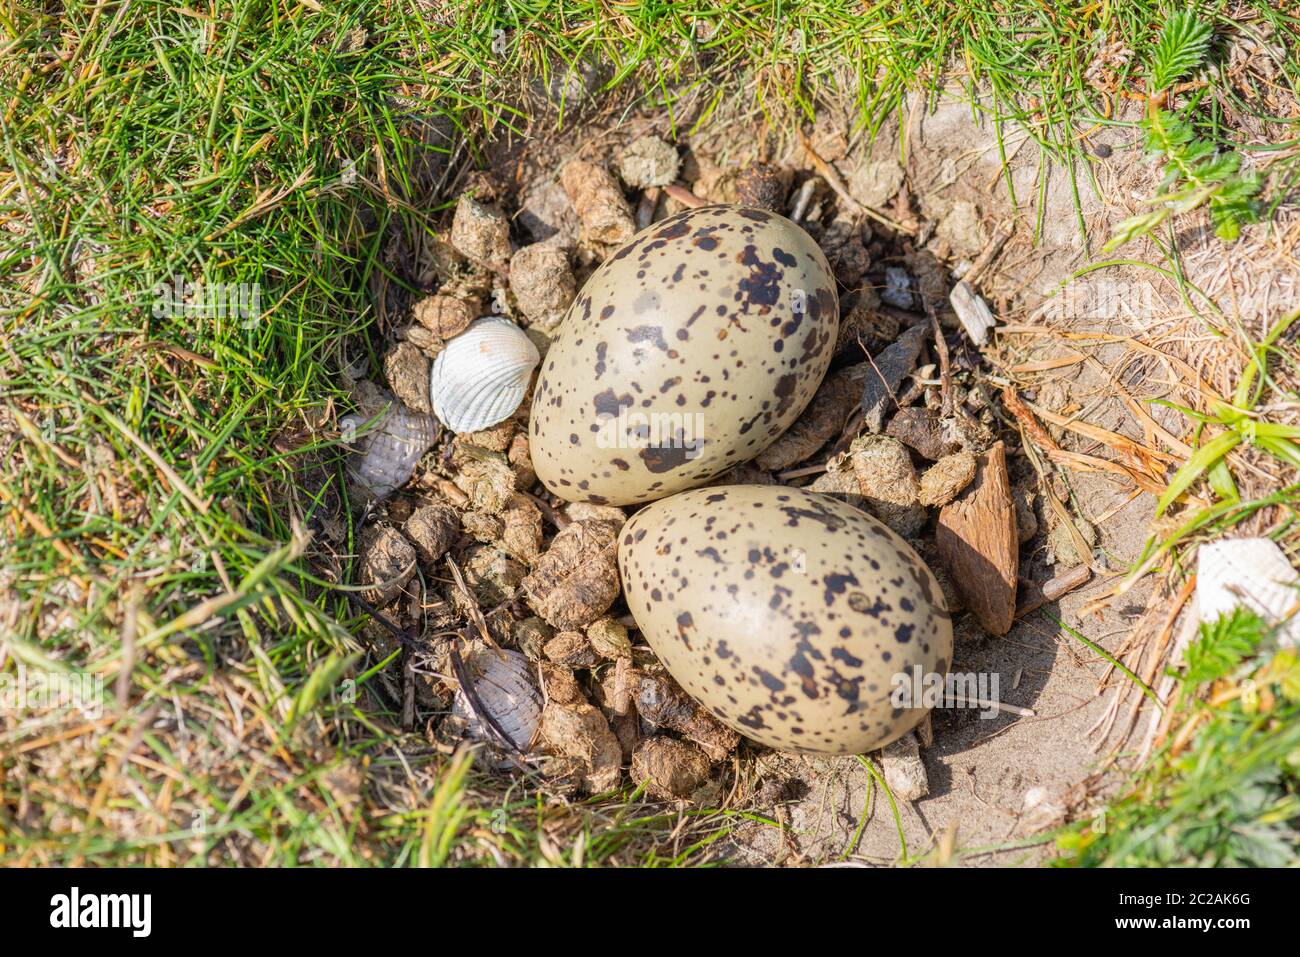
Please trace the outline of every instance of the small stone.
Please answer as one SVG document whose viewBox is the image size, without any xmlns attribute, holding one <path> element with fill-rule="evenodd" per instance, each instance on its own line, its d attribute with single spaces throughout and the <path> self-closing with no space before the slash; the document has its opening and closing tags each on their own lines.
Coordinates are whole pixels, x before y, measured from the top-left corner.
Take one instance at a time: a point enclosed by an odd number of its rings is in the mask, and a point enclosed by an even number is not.
<svg viewBox="0 0 1300 957">
<path fill-rule="evenodd" d="M 561 631 L 544 645 L 543 654 L 551 661 L 573 668 L 590 668 L 599 661 L 596 653 L 581 631 Z"/>
<path fill-rule="evenodd" d="M 927 512 L 918 504 L 919 484 L 910 456 L 902 443 L 892 437 L 866 435 L 854 440 L 849 453 L 854 473 L 869 511 L 904 538 L 913 536 L 926 524 Z"/>
<path fill-rule="evenodd" d="M 924 506 L 943 506 L 950 502 L 967 487 L 975 475 L 977 462 L 975 455 L 966 451 L 960 451 L 942 458 L 921 476 L 919 490 L 919 501 Z"/>
<path fill-rule="evenodd" d="M 567 629 L 583 627 L 601 617 L 619 596 L 620 588 L 616 557 L 618 525 L 609 521 L 592 520 L 572 523 L 558 533 L 523 583 L 528 602 L 533 609 L 556 628 Z"/>
<path fill-rule="evenodd" d="M 677 178 L 681 163 L 675 147 L 654 136 L 642 136 L 633 141 L 622 153 L 618 162 L 618 171 L 625 184 L 634 189 L 643 189 L 668 185 Z"/>
<path fill-rule="evenodd" d="M 967 201 L 960 200 L 953 203 L 946 215 L 942 217 L 936 228 L 936 236 L 946 242 L 957 255 L 970 257 L 978 255 L 988 240 L 988 236 L 975 205 Z"/>
<path fill-rule="evenodd" d="M 904 169 L 896 158 L 890 157 L 872 162 L 867 162 L 855 167 L 846 178 L 846 184 L 851 194 L 860 202 L 870 207 L 881 208 L 889 204 L 902 185 L 905 177 Z"/>
<path fill-rule="evenodd" d="M 926 767 L 920 755 L 920 745 L 915 733 L 910 731 L 881 750 L 881 764 L 885 780 L 895 797 L 905 801 L 915 801 L 929 794 Z"/>
<path fill-rule="evenodd" d="M 890 266 L 886 268 L 884 288 L 880 292 L 880 298 L 886 303 L 897 308 L 909 310 L 914 309 L 915 301 L 912 278 L 904 268 L 897 266 Z"/>
<path fill-rule="evenodd" d="M 707 782 L 710 769 L 709 759 L 697 746 L 668 737 L 658 736 L 644 739 L 634 750 L 632 761 L 632 777 L 635 784 L 645 783 L 649 794 L 661 800 L 687 799 Z"/>
<path fill-rule="evenodd" d="M 635 226 L 632 211 L 619 186 L 610 173 L 601 167 L 581 160 L 573 160 L 566 165 L 561 175 L 561 182 L 579 216 L 583 241 L 607 246 L 624 244 L 635 234 Z"/>
<path fill-rule="evenodd" d="M 456 509 L 444 502 L 418 507 L 406 520 L 402 529 L 413 544 L 418 555 L 428 566 L 442 559 L 459 537 L 460 517 Z"/>
<path fill-rule="evenodd" d="M 777 167 L 762 163 L 754 163 L 742 170 L 735 181 L 735 200 L 737 204 L 781 213 L 785 212 L 790 176 Z"/>
<path fill-rule="evenodd" d="M 1037 533 L 1039 525 L 1034 505 L 1035 495 L 1034 491 L 1029 485 L 1020 485 L 1012 489 L 1013 503 L 1015 508 L 1019 542 L 1022 545 L 1028 543 Z"/>
<path fill-rule="evenodd" d="M 503 212 L 498 208 L 481 204 L 467 196 L 462 196 L 457 205 L 453 220 L 450 241 L 453 247 L 471 261 L 492 270 L 502 269 L 509 263 L 511 253 L 509 234 L 509 221 Z"/>
<path fill-rule="evenodd" d="M 361 583 L 373 586 L 362 593 L 364 600 L 375 606 L 382 607 L 392 601 L 401 591 L 414 574 L 416 563 L 416 553 L 414 548 L 399 531 L 390 527 L 369 526 L 364 529 L 361 536 Z"/>
<path fill-rule="evenodd" d="M 547 330 L 555 329 L 563 319 L 576 293 L 576 283 L 566 253 L 556 246 L 548 244 L 536 244 L 522 248 L 510 260 L 510 287 L 521 310 L 529 323 Z"/>
<path fill-rule="evenodd" d="M 550 749 L 572 761 L 572 769 L 582 789 L 593 794 L 611 790 L 617 785 L 621 775 L 622 749 L 603 714 L 593 705 L 583 703 L 566 705 L 552 698 L 543 711 L 540 728 L 541 739 Z"/>
<path fill-rule="evenodd" d="M 384 359 L 385 374 L 390 387 L 400 400 L 413 410 L 424 413 L 432 413 L 430 394 L 430 362 L 421 350 L 411 342 L 400 342 L 387 352 Z"/>
<path fill-rule="evenodd" d="M 930 326 L 924 322 L 906 328 L 894 343 L 874 357 L 872 374 L 866 376 L 861 404 L 865 429 L 870 432 L 879 432 L 883 426 L 886 415 L 895 408 L 897 391 L 908 374 L 913 370 L 930 331 Z"/>
<path fill-rule="evenodd" d="M 432 295 L 419 300 L 412 308 L 412 317 L 422 327 L 443 340 L 451 338 L 463 332 L 475 318 L 479 307 L 477 303 L 446 295 Z"/>
<path fill-rule="evenodd" d="M 608 660 L 615 660 L 619 658 L 632 658 L 632 646 L 628 636 L 628 629 L 619 622 L 611 618 L 601 618 L 587 626 L 586 635 L 596 653 Z"/>
<path fill-rule="evenodd" d="M 558 180 L 546 176 L 535 182 L 526 191 L 518 213 L 518 220 L 536 242 L 550 242 L 565 248 L 576 246 L 580 227 L 576 211 Z"/>
<path fill-rule="evenodd" d="M 889 422 L 884 434 L 898 439 L 926 459 L 936 461 L 957 450 L 961 446 L 952 440 L 944 428 L 939 415 L 935 410 L 922 406 L 913 406 L 899 410 Z"/>
</svg>

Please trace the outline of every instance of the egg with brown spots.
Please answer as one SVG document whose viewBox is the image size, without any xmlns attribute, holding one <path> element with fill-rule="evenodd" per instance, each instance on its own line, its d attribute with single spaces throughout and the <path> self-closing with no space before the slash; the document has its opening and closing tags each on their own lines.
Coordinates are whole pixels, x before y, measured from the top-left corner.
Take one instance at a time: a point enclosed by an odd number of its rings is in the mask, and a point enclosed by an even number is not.
<svg viewBox="0 0 1300 957">
<path fill-rule="evenodd" d="M 922 689 L 927 675 L 945 676 L 952 656 L 952 623 L 935 577 L 909 545 L 878 520 L 832 497 L 783 486 L 723 486 L 688 491 L 646 506 L 621 531 L 618 560 L 629 609 L 645 638 L 679 684 L 723 722 L 752 740 L 774 748 L 815 753 L 862 753 L 888 744 L 915 726 L 926 713 L 924 702 L 895 694 L 904 675 L 910 684 L 917 668 Z"/>
<path fill-rule="evenodd" d="M 822 251 L 800 227 L 773 212 L 736 206 L 708 206 L 675 214 L 641 232 L 596 269 L 574 301 L 542 365 L 531 410 L 531 455 L 536 472 L 548 489 L 566 500 L 620 505 L 642 503 L 700 485 L 761 452 L 796 420 L 824 378 L 836 340 L 839 318 L 835 282 Z"/>
</svg>

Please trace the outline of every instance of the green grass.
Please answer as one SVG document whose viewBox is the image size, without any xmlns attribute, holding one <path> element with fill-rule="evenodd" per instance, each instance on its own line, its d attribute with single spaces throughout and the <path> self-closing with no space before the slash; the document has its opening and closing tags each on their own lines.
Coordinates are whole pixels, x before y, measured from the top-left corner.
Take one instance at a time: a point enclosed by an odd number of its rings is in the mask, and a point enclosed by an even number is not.
<svg viewBox="0 0 1300 957">
<path fill-rule="evenodd" d="M 514 94 L 581 61 L 601 64 L 608 84 L 671 112 L 690 94 L 703 92 L 703 116 L 738 89 L 780 122 L 812 116 L 820 93 L 850 96 L 870 130 L 897 111 L 905 91 L 954 82 L 995 94 L 979 106 L 1003 121 L 1023 121 L 1048 154 L 1077 155 L 1082 132 L 1109 113 L 1087 72 L 1102 48 L 1115 42 L 1135 52 L 1116 74 L 1125 87 L 1156 42 L 1163 17 L 1156 3 L 1046 5 L 1012 0 L 995 11 L 973 2 L 640 4 L 508 2 L 286 4 L 237 0 L 202 11 L 145 0 L 130 4 L 66 2 L 57 13 L 13 5 L 0 14 L 0 587 L 0 667 L 83 670 L 105 678 L 104 717 L 78 733 L 77 716 L 9 715 L 0 727 L 0 852 L 6 861 L 50 863 L 686 863 L 710 860 L 732 819 L 705 811 L 688 820 L 645 806 L 637 794 L 573 805 L 526 786 L 502 797 L 502 783 L 402 732 L 376 677 L 391 661 L 357 642 L 357 618 L 329 581 L 350 576 L 347 556 L 327 575 L 306 539 L 343 501 L 330 404 L 342 402 L 338 370 L 360 360 L 374 372 L 372 279 L 402 281 L 383 257 L 387 237 L 417 238 L 434 230 L 444 197 L 430 193 L 427 169 L 453 160 L 448 144 L 426 135 L 431 117 L 453 129 L 471 153 L 500 125 L 524 126 Z M 152 316 L 153 286 L 177 274 L 206 283 L 260 283 L 266 315 L 256 323 Z M 1215 99 L 1192 104 L 1201 132 L 1230 143 L 1234 134 Z M 1250 6 L 1275 31 L 1294 33 L 1296 19 L 1262 2 Z M 1293 46 L 1280 67 L 1285 85 L 1300 76 Z M 1222 28 L 1226 3 L 1204 13 Z"/>
</svg>

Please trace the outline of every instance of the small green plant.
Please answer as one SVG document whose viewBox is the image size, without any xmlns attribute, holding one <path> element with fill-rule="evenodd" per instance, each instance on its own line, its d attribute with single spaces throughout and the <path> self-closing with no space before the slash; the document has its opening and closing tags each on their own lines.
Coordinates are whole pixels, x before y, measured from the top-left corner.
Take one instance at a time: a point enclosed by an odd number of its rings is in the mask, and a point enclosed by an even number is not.
<svg viewBox="0 0 1300 957">
<path fill-rule="evenodd" d="M 1263 184 L 1258 172 L 1241 172 L 1242 158 L 1238 152 L 1221 150 L 1215 143 L 1199 137 L 1188 117 L 1166 108 L 1174 84 L 1203 66 L 1208 54 L 1213 29 L 1189 10 L 1179 10 L 1170 17 L 1160 35 L 1148 71 L 1148 109 L 1144 124 L 1148 154 L 1164 158 L 1164 177 L 1157 194 L 1147 202 L 1154 208 L 1120 222 L 1104 249 L 1109 252 L 1138 237 L 1149 234 L 1171 217 L 1206 206 L 1216 233 L 1223 241 L 1232 241 L 1239 237 L 1241 225 L 1259 220 L 1258 196 Z"/>
<path fill-rule="evenodd" d="M 1183 680 L 1191 684 L 1208 683 L 1228 676 L 1245 660 L 1255 652 L 1266 626 L 1260 617 L 1248 608 L 1238 607 L 1229 614 L 1222 615 L 1213 622 L 1202 624 L 1198 638 L 1188 646 L 1186 654 L 1187 670 Z"/>
<path fill-rule="evenodd" d="M 1300 660 L 1293 651 L 1282 651 L 1258 665 L 1234 687 L 1223 680 L 1254 655 L 1269 633 L 1266 623 L 1250 612 L 1237 611 L 1201 626 L 1200 635 L 1189 648 L 1186 667 L 1179 677 L 1169 741 L 1135 779 L 1133 787 L 1087 821 L 1075 824 L 1058 837 L 1059 863 L 1066 866 L 1294 866 L 1300 829 Z"/>
</svg>

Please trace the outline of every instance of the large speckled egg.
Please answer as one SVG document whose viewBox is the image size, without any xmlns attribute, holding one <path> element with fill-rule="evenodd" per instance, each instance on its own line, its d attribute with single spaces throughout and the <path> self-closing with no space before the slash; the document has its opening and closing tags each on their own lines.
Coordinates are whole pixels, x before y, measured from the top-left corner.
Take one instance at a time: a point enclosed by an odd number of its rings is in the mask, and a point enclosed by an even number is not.
<svg viewBox="0 0 1300 957">
<path fill-rule="evenodd" d="M 647 506 L 625 524 L 617 557 L 629 608 L 645 638 L 679 684 L 728 726 L 759 743 L 781 749 L 820 753 L 860 753 L 884 746 L 914 727 L 926 713 L 923 684 L 927 675 L 946 675 L 952 652 L 952 625 L 937 580 L 911 547 L 878 520 L 832 497 L 783 486 L 721 486 L 685 492 Z M 900 674 L 923 691 L 922 698 L 893 697 Z"/>
<path fill-rule="evenodd" d="M 649 501 L 702 484 L 759 453 L 794 422 L 820 385 L 830 361 L 838 330 L 838 305 L 832 272 L 816 243 L 799 226 L 772 212 L 735 206 L 710 206 L 678 213 L 641 232 L 595 270 L 576 299 L 543 363 L 531 411 L 531 452 L 534 469 L 547 487 L 565 500 L 624 505 Z"/>
</svg>

